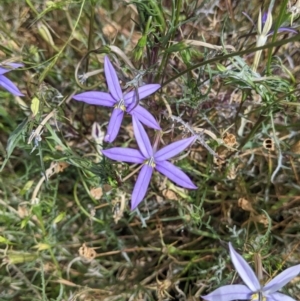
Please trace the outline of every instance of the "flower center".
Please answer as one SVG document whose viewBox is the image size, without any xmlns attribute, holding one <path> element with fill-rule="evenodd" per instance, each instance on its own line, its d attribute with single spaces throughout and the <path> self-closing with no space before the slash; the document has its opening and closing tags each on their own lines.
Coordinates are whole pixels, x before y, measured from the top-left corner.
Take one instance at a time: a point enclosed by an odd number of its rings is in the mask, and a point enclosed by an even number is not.
<svg viewBox="0 0 300 301">
<path fill-rule="evenodd" d="M 265 301 L 267 300 L 265 296 L 264 296 L 262 292 L 258 292 L 253 294 L 252 293 L 251 300 L 252 301 Z"/>
<path fill-rule="evenodd" d="M 148 164 L 150 167 L 155 168 L 156 164 L 155 163 L 154 157 L 152 157 L 146 161 L 145 164 Z"/>
<path fill-rule="evenodd" d="M 121 99 L 116 103 L 114 107 L 119 109 L 123 111 L 127 110 L 126 109 L 124 99 L 123 98 Z"/>
</svg>

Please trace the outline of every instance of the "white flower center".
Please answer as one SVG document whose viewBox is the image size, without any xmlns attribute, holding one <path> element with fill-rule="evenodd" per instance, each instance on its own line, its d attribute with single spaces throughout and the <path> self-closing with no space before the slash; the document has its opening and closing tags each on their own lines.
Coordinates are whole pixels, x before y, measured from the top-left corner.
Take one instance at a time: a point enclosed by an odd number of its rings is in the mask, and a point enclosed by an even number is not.
<svg viewBox="0 0 300 301">
<path fill-rule="evenodd" d="M 253 294 L 252 293 L 251 300 L 252 301 L 265 301 L 267 300 L 265 296 L 264 296 L 262 292 L 258 292 Z"/>
<path fill-rule="evenodd" d="M 145 164 L 148 164 L 150 167 L 155 168 L 156 164 L 155 163 L 154 157 L 152 157 L 146 161 Z"/>
<path fill-rule="evenodd" d="M 123 111 L 127 110 L 126 109 L 124 99 L 123 98 L 121 99 L 115 104 L 115 108 L 117 108 Z"/>
</svg>

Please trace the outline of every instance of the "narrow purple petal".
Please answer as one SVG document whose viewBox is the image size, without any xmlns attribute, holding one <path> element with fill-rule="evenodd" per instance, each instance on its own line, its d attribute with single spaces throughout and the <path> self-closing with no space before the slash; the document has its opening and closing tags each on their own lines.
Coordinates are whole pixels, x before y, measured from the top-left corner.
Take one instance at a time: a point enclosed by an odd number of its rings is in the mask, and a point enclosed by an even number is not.
<svg viewBox="0 0 300 301">
<path fill-rule="evenodd" d="M 247 286 L 243 285 L 227 285 L 221 287 L 217 289 L 211 293 L 205 296 L 202 296 L 203 299 L 209 301 L 222 301 L 243 300 L 250 300 L 251 298 L 252 293 L 250 289 Z"/>
<path fill-rule="evenodd" d="M 142 86 L 138 88 L 138 91 L 140 99 L 142 99 L 152 94 L 162 87 L 158 84 L 148 84 L 143 86 Z"/>
<path fill-rule="evenodd" d="M 18 96 L 24 96 L 14 83 L 7 78 L 3 75 L 0 75 L 0 85 L 12 94 Z"/>
<path fill-rule="evenodd" d="M 261 287 L 259 282 L 256 276 L 251 268 L 242 256 L 237 253 L 229 242 L 230 256 L 232 261 L 234 265 L 236 270 L 244 282 L 249 288 L 252 292 L 256 292 L 260 290 Z"/>
<path fill-rule="evenodd" d="M 158 84 L 148 84 L 140 87 L 139 87 L 137 92 L 140 100 L 152 94 L 162 87 Z M 124 96 L 124 101 L 127 107 L 128 106 L 131 104 L 134 104 L 136 101 L 136 95 L 135 97 L 136 92 L 135 91 L 131 91 L 125 95 Z"/>
<path fill-rule="evenodd" d="M 298 31 L 292 28 L 288 27 L 280 27 L 278 30 L 278 32 L 286 32 L 293 33 L 297 34 L 298 32 Z"/>
<path fill-rule="evenodd" d="M 0 75 L 4 74 L 12 70 L 17 68 L 22 67 L 25 65 L 21 63 L 5 63 L 4 66 L 10 66 L 7 68 L 3 67 L 0 67 Z M 1 66 L 1 62 L 0 65 Z"/>
<path fill-rule="evenodd" d="M 105 155 L 103 156 L 105 156 L 113 160 L 124 162 L 132 163 L 136 163 L 140 164 L 144 162 L 145 160 L 144 156 L 141 153 L 141 152 L 135 149 L 127 148 L 116 147 L 108 149 L 100 151 Z"/>
<path fill-rule="evenodd" d="M 12 69 L 21 68 L 19 67 L 24 67 L 24 64 L 22 63 L 16 63 L 10 62 L 12 63 L 5 63 L 5 65 L 7 65 L 11 67 Z"/>
<path fill-rule="evenodd" d="M 267 301 L 296 301 L 296 300 L 284 294 L 280 293 L 274 293 L 272 294 L 267 296 Z"/>
<path fill-rule="evenodd" d="M 133 116 L 135 116 L 140 122 L 149 127 L 155 129 L 159 130 L 161 129 L 158 123 L 152 115 L 145 109 L 141 106 L 139 105 L 131 111 L 129 113 L 128 109 L 127 112 Z"/>
<path fill-rule="evenodd" d="M 123 94 L 120 85 L 119 80 L 117 76 L 116 72 L 108 57 L 109 56 L 105 56 L 104 61 L 104 69 L 107 83 L 109 90 L 109 91 L 115 99 L 117 101 L 121 100 L 123 98 Z"/>
<path fill-rule="evenodd" d="M 265 12 L 262 17 L 262 24 L 264 25 L 266 22 L 267 21 L 268 13 Z"/>
<path fill-rule="evenodd" d="M 132 91 L 131 91 L 127 93 L 123 96 L 124 102 L 127 109 L 127 112 L 130 112 L 136 105 L 137 100 L 136 95 L 136 91 L 134 90 Z"/>
<path fill-rule="evenodd" d="M 292 28 L 286 27 L 280 27 L 277 32 L 281 33 L 282 32 L 287 32 L 297 34 L 298 32 L 298 31 Z M 270 30 L 272 31 L 269 31 L 267 35 L 268 37 L 274 34 L 274 30 Z"/>
<path fill-rule="evenodd" d="M 146 132 L 142 125 L 137 118 L 133 116 L 133 124 L 134 134 L 140 150 L 142 154 L 143 154 L 145 158 L 149 158 L 153 156 L 153 149 L 151 145 L 150 141 Z"/>
<path fill-rule="evenodd" d="M 95 105 L 99 105 L 103 106 L 112 107 L 114 106 L 116 102 L 114 98 L 109 93 L 94 91 L 90 91 L 88 92 L 84 92 L 73 96 L 73 100 L 74 99 L 78 101 L 82 101 L 88 104 Z"/>
<path fill-rule="evenodd" d="M 155 162 L 156 164 L 156 170 L 157 170 L 171 180 L 176 183 L 176 184 L 185 188 L 192 189 L 197 189 L 197 186 L 195 186 L 188 176 L 180 169 L 171 163 L 167 161 L 161 161 L 159 162 Z"/>
<path fill-rule="evenodd" d="M 264 286 L 263 291 L 266 294 L 271 294 L 279 290 L 300 273 L 300 264 L 295 266 L 294 266 L 287 269 L 282 272 L 273 279 L 267 284 Z"/>
<path fill-rule="evenodd" d="M 145 164 L 142 168 L 138 176 L 134 189 L 132 193 L 131 204 L 131 210 L 134 210 L 139 204 L 143 199 L 147 191 L 147 189 L 149 185 L 153 170 L 154 169 L 147 164 Z"/>
<path fill-rule="evenodd" d="M 155 153 L 154 158 L 155 156 L 155 161 L 164 161 L 169 159 L 175 156 L 181 152 L 189 146 L 196 138 L 197 137 L 193 136 L 192 137 L 180 140 L 170 144 L 168 146 L 164 147 Z"/>
<path fill-rule="evenodd" d="M 122 121 L 124 115 L 124 111 L 120 109 L 116 108 L 115 108 L 112 113 L 108 126 L 107 134 L 106 135 L 104 139 L 104 141 L 109 142 L 111 142 L 110 143 L 114 141 L 119 131 Z"/>
<path fill-rule="evenodd" d="M 0 75 L 7 73 L 7 72 L 11 71 L 11 70 L 3 68 L 4 67 L 0 67 Z"/>
</svg>

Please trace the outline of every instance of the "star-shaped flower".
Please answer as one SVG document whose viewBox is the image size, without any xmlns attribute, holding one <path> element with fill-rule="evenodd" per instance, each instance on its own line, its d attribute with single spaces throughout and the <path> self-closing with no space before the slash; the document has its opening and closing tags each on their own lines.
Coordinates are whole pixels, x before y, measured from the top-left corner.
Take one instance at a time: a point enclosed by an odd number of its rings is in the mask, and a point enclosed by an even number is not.
<svg viewBox="0 0 300 301">
<path fill-rule="evenodd" d="M 5 63 L 5 66 L 9 67 L 7 68 L 1 67 L 1 63 L 0 66 L 0 85 L 12 94 L 18 96 L 24 96 L 24 94 L 22 94 L 15 84 L 6 77 L 5 78 L 4 74 L 14 69 L 21 67 L 25 66 L 24 65 L 20 63 Z"/>
<path fill-rule="evenodd" d="M 104 69 L 107 83 L 110 93 L 108 93 L 95 91 L 83 92 L 72 97 L 78 101 L 82 101 L 89 104 L 96 105 L 100 105 L 110 107 L 114 107 L 109 123 L 107 133 L 104 140 L 107 142 L 113 142 L 118 134 L 125 111 L 135 117 L 141 122 L 151 128 L 160 129 L 158 122 L 155 119 L 146 109 L 139 105 L 136 105 L 137 100 L 136 95 L 137 92 L 140 100 L 150 95 L 155 92 L 160 88 L 160 84 L 148 84 L 140 87 L 135 91 L 131 91 L 125 94 L 122 93 L 121 87 L 115 70 L 108 57 L 105 55 L 104 62 Z"/>
<path fill-rule="evenodd" d="M 131 210 L 135 209 L 145 196 L 154 169 L 155 169 L 177 184 L 185 188 L 192 189 L 197 189 L 197 188 L 186 174 L 173 164 L 167 161 L 181 152 L 191 144 L 197 138 L 193 137 L 180 140 L 169 145 L 157 151 L 155 145 L 153 148 L 144 128 L 137 118 L 133 115 L 133 125 L 135 137 L 139 146 L 139 150 L 128 148 L 117 147 L 101 151 L 105 156 L 111 159 L 125 162 L 143 164 L 143 165 L 139 174 L 132 194 L 131 205 Z"/>
<path fill-rule="evenodd" d="M 277 291 L 287 284 L 291 280 L 299 274 L 300 270 L 300 264 L 289 268 L 285 270 L 278 275 L 264 286 L 261 285 L 253 270 L 251 268 L 241 255 L 236 252 L 229 242 L 230 256 L 236 270 L 246 285 L 226 285 L 219 288 L 207 295 L 202 297 L 204 300 L 211 301 L 225 301 L 240 300 L 263 301 L 297 301 L 292 298 Z"/>
</svg>

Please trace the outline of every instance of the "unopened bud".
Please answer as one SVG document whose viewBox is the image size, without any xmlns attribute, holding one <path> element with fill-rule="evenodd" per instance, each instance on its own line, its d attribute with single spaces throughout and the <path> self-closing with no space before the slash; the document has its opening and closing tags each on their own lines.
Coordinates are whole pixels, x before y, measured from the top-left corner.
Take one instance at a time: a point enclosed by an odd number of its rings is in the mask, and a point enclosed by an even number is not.
<svg viewBox="0 0 300 301">
<path fill-rule="evenodd" d="M 92 135 L 93 139 L 98 143 L 96 144 L 101 144 L 103 143 L 104 135 L 105 135 L 103 131 L 101 130 L 101 126 L 98 124 L 100 123 L 94 122 L 92 126 Z"/>
</svg>

